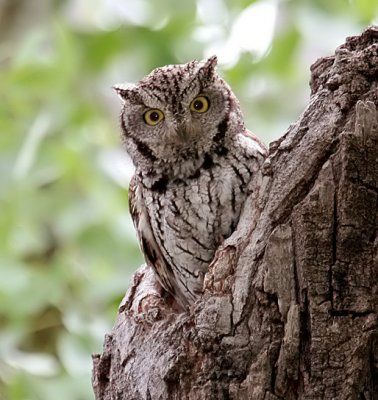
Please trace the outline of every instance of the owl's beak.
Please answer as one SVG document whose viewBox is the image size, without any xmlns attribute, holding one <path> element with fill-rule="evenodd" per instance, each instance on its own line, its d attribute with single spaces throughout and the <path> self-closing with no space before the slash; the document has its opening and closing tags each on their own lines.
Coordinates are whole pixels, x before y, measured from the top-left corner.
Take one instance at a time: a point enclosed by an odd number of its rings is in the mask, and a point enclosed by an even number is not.
<svg viewBox="0 0 378 400">
<path fill-rule="evenodd" d="M 178 123 L 176 126 L 176 132 L 179 139 L 184 142 L 188 141 L 190 135 L 187 128 L 185 123 Z"/>
</svg>

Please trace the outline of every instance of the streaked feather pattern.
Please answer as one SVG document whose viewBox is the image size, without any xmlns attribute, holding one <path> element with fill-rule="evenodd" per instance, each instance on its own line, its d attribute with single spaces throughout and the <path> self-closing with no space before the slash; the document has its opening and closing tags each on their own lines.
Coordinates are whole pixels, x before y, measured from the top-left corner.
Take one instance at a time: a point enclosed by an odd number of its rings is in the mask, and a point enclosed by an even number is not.
<svg viewBox="0 0 378 400">
<path fill-rule="evenodd" d="M 115 88 L 124 103 L 121 118 L 122 136 L 125 147 L 136 167 L 135 175 L 130 183 L 129 198 L 130 210 L 146 262 L 154 269 L 163 288 L 174 296 L 182 307 L 192 304 L 202 293 L 203 278 L 218 246 L 235 230 L 246 198 L 249 194 L 250 181 L 263 162 L 266 154 L 266 148 L 259 139 L 245 128 L 238 101 L 227 84 L 216 73 L 216 56 L 201 62 L 193 61 L 187 64 L 166 66 L 155 70 L 135 85 L 123 85 Z M 155 126 L 149 126 L 143 118 L 145 111 L 156 109 L 162 118 Z M 195 99 L 205 97 L 209 107 L 203 112 L 197 112 L 191 105 Z"/>
</svg>

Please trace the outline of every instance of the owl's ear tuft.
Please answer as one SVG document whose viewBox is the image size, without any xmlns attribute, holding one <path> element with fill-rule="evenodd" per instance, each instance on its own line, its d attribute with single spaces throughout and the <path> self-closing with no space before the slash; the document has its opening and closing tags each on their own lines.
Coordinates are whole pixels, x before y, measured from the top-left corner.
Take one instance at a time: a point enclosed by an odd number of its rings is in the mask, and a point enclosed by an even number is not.
<svg viewBox="0 0 378 400">
<path fill-rule="evenodd" d="M 139 100 L 139 96 L 138 94 L 136 85 L 131 83 L 126 83 L 124 84 L 117 84 L 113 86 L 114 91 L 116 92 L 119 98 L 123 101 L 138 102 Z"/>
<path fill-rule="evenodd" d="M 216 66 L 217 66 L 218 60 L 216 55 L 213 55 L 206 60 L 205 61 L 204 66 L 211 69 L 215 70 Z"/>
<path fill-rule="evenodd" d="M 201 62 L 202 66 L 200 68 L 198 73 L 201 79 L 210 79 L 214 76 L 216 72 L 216 68 L 218 60 L 216 55 L 214 55 Z"/>
</svg>

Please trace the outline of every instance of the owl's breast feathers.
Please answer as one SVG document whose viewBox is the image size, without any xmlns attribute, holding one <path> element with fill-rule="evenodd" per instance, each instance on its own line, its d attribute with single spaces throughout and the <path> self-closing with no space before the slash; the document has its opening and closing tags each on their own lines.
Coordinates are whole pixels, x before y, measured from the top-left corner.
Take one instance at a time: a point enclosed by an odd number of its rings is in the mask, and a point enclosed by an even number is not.
<svg viewBox="0 0 378 400">
<path fill-rule="evenodd" d="M 155 171 L 154 181 L 150 181 L 138 169 L 130 184 L 129 195 L 129 207 L 138 236 L 140 245 L 146 261 L 155 271 L 162 286 L 175 297 L 179 304 L 183 307 L 194 302 L 201 292 L 203 278 L 219 244 L 233 232 L 238 224 L 241 211 L 249 192 L 249 182 L 262 163 L 266 155 L 266 147 L 252 132 L 246 131 L 236 135 L 232 142 L 225 143 L 229 150 L 220 154 L 205 154 L 199 163 L 197 172 L 185 178 L 173 178 Z"/>
</svg>

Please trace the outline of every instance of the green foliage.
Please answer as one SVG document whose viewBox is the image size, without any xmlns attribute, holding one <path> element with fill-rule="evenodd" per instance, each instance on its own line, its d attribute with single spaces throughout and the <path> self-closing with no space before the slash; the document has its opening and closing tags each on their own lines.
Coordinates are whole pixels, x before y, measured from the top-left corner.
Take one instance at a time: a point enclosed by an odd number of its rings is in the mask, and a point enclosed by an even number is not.
<svg viewBox="0 0 378 400">
<path fill-rule="evenodd" d="M 142 262 L 127 207 L 127 182 L 132 172 L 130 163 L 120 150 L 118 119 L 120 105 L 110 87 L 115 83 L 137 80 L 157 66 L 204 57 L 215 42 L 226 41 L 235 21 L 245 8 L 260 3 L 255 1 L 206 1 L 218 9 L 216 14 L 199 17 L 197 6 L 205 1 L 179 3 L 173 0 L 151 3 L 139 16 L 139 22 L 121 15 L 115 3 L 98 0 L 87 8 L 74 8 L 83 1 L 44 3 L 44 20 L 35 15 L 26 15 L 31 24 L 25 27 L 15 15 L 0 7 L 0 19 L 17 28 L 10 30 L 0 29 L 0 277 L 0 398 L 8 400 L 91 399 L 91 353 L 101 351 L 103 336 L 111 328 L 118 306 L 133 272 Z M 319 39 L 319 31 L 306 28 L 306 20 L 321 21 L 328 35 L 333 35 L 331 28 L 337 19 L 337 39 L 339 45 L 345 36 L 357 33 L 377 17 L 377 6 L 369 0 L 310 1 L 288 0 L 279 3 L 275 33 L 268 49 L 261 56 L 249 50 L 241 50 L 236 64 L 221 64 L 220 69 L 240 98 L 249 127 L 267 142 L 280 135 L 302 110 L 308 98 L 309 65 L 319 56 L 330 54 L 334 45 Z M 216 27 L 218 33 L 198 40 L 198 31 Z M 23 5 L 16 12 L 28 14 Z M 105 3 L 115 8 L 106 10 Z"/>
</svg>

